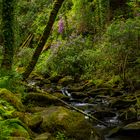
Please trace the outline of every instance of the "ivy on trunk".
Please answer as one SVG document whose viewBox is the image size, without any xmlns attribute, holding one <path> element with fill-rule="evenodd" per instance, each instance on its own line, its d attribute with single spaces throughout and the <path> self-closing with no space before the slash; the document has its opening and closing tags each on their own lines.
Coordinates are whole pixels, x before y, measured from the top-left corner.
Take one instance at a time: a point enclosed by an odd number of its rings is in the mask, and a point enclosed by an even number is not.
<svg viewBox="0 0 140 140">
<path fill-rule="evenodd" d="M 12 66 L 14 51 L 14 32 L 12 26 L 13 28 L 13 6 L 14 8 L 13 0 L 3 0 L 2 5 L 2 27 L 4 42 L 3 52 L 4 52 L 2 61 L 1 68 L 5 70 L 11 70 Z"/>
</svg>

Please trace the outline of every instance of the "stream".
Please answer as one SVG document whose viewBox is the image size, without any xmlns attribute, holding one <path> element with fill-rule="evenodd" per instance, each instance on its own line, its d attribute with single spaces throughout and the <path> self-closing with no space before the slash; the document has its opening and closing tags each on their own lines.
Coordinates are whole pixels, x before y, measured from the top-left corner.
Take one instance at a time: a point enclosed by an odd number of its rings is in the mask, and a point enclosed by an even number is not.
<svg viewBox="0 0 140 140">
<path fill-rule="evenodd" d="M 92 115 L 96 116 L 99 119 L 104 122 L 108 124 L 108 127 L 105 127 L 105 126 L 101 124 L 96 124 L 96 126 L 94 121 L 94 127 L 100 132 L 104 135 L 105 139 L 106 140 L 140 140 L 140 136 L 136 136 L 135 134 L 128 136 L 130 135 L 121 135 L 121 134 L 116 136 L 110 137 L 107 136 L 109 132 L 112 127 L 115 127 L 122 124 L 121 120 L 119 120 L 118 115 L 115 108 L 111 110 L 110 109 L 107 115 L 107 112 L 99 112 L 95 109 L 98 108 L 99 108 L 107 110 L 108 106 L 108 101 L 105 99 L 98 98 L 94 99 L 94 103 L 89 103 L 84 100 L 82 101 L 72 97 L 71 95 L 66 88 L 62 88 L 61 93 L 69 97 L 70 99 L 69 104 L 80 109 L 86 113 Z M 85 116 L 85 119 L 89 119 L 87 120 L 91 122 L 89 123 L 92 123 L 92 119 L 91 121 L 88 116 Z M 88 100 L 90 100 L 93 98 L 91 97 L 89 98 L 92 98 Z"/>
<path fill-rule="evenodd" d="M 138 137 L 138 134 L 118 134 L 115 136 L 108 137 L 108 133 L 109 135 L 111 128 L 119 126 L 124 123 L 119 119 L 119 115 L 116 109 L 116 108 L 111 107 L 110 109 L 109 104 L 109 102 L 107 96 L 98 96 L 98 95 L 95 97 L 87 96 L 89 97 L 81 97 L 83 96 L 78 97 L 77 94 L 75 97 L 69 90 L 67 87 L 63 87 L 59 92 L 64 95 L 70 98 L 69 99 L 68 101 L 65 101 L 72 106 L 73 106 L 79 109 L 92 116 L 93 116 L 99 120 L 100 120 L 108 124 L 108 127 L 107 127 L 92 120 L 87 116 L 85 116 L 85 120 L 86 119 L 100 132 L 104 135 L 105 139 L 106 140 L 140 140 L 140 134 Z M 55 92 L 56 84 L 51 84 L 54 85 L 50 87 L 52 95 L 54 91 L 55 94 Z M 34 86 L 36 83 L 37 82 L 30 81 L 29 84 Z M 40 88 L 39 86 L 38 88 Z M 81 95 L 80 93 L 79 95 Z"/>
</svg>

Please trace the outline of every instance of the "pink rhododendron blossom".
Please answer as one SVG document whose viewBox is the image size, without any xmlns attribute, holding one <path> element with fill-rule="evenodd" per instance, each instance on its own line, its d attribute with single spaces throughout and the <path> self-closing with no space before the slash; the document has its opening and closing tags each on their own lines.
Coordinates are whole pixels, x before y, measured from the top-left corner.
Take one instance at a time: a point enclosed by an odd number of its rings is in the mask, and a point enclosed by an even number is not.
<svg viewBox="0 0 140 140">
<path fill-rule="evenodd" d="M 61 18 L 58 23 L 58 28 L 59 26 L 58 31 L 60 33 L 62 33 L 64 29 L 64 22 L 62 18 Z"/>
</svg>

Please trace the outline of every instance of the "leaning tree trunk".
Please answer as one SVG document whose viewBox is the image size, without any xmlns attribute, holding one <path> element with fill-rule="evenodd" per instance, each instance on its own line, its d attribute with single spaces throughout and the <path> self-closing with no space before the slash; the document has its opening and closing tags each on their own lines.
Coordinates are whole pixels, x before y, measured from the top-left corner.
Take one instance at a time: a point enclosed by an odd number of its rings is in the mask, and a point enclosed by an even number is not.
<svg viewBox="0 0 140 140">
<path fill-rule="evenodd" d="M 64 1 L 65 0 L 56 0 L 53 7 L 52 11 L 51 11 L 49 19 L 47 24 L 45 28 L 42 36 L 34 53 L 30 62 L 22 76 L 23 76 L 23 79 L 29 78 L 28 77 L 34 68 L 42 51 L 44 46 L 46 42 L 49 37 L 52 27 L 54 23 L 59 10 L 61 7 L 61 6 Z"/>
<path fill-rule="evenodd" d="M 13 25 L 13 5 L 14 7 L 13 1 L 15 0 L 3 0 L 2 3 L 2 28 L 4 41 L 3 56 L 1 67 L 2 69 L 10 71 L 12 67 L 13 56 L 14 54 L 13 44 L 14 46 L 14 38 L 13 27 L 12 29 Z"/>
</svg>

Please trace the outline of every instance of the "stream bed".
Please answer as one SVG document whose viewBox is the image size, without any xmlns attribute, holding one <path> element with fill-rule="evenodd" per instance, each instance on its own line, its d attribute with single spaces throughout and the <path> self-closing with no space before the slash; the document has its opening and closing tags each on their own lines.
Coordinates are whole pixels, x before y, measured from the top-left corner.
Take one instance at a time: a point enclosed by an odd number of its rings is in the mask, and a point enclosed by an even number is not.
<svg viewBox="0 0 140 140">
<path fill-rule="evenodd" d="M 104 135 L 105 139 L 106 140 L 140 140 L 140 136 L 138 132 L 135 134 L 129 134 L 127 131 L 127 134 L 123 133 L 114 133 L 116 134 L 108 138 L 108 135 L 113 127 L 116 127 L 121 125 L 124 123 L 120 117 L 119 119 L 120 115 L 118 110 L 120 110 L 125 106 L 127 108 L 129 108 L 129 104 L 132 104 L 133 106 L 133 101 L 128 102 L 128 104 L 125 102 L 121 102 L 121 98 L 118 103 L 118 105 L 116 101 L 116 106 L 117 107 L 108 105 L 110 104 L 109 99 L 110 101 L 110 96 L 102 94 L 95 94 L 96 96 L 94 97 L 90 96 L 90 93 L 88 96 L 84 96 L 88 94 L 86 94 L 81 91 L 79 92 L 75 91 L 73 92 L 70 90 L 69 92 L 69 88 L 65 87 L 64 87 L 61 89 L 60 90 L 56 89 L 57 84 L 53 84 L 53 86 L 51 86 L 50 90 L 49 90 L 51 94 L 57 92 L 66 96 L 69 97 L 69 100 L 65 101 L 66 102 L 72 106 L 73 106 L 92 116 L 93 116 L 99 120 L 109 125 L 107 127 L 97 122 L 92 120 L 87 116 L 85 114 L 85 119 L 87 119 L 100 133 Z M 29 84 L 35 85 L 35 82 L 33 82 Z M 120 92 L 120 96 L 122 99 L 122 94 Z M 124 99 L 125 97 L 125 96 L 123 97 Z M 124 105 L 124 106 L 122 105 L 123 103 Z M 123 100 L 125 101 L 125 99 Z M 137 119 L 136 121 L 138 121 Z M 135 102 L 134 103 L 135 105 Z"/>
<path fill-rule="evenodd" d="M 110 108 L 112 109 L 108 110 L 108 101 L 105 99 L 96 98 L 96 100 L 94 100 L 94 103 L 89 103 L 84 101 L 78 100 L 77 99 L 72 97 L 70 92 L 69 94 L 65 87 L 64 90 L 62 88 L 62 94 L 63 94 L 70 97 L 70 99 L 69 104 L 70 104 L 75 107 L 82 110 L 83 111 L 88 114 L 92 115 L 96 117 L 102 121 L 108 124 L 108 127 L 106 127 L 103 125 L 97 123 L 95 126 L 95 122 L 93 123 L 95 128 L 104 135 L 105 139 L 106 140 L 140 140 L 140 134 L 139 136 L 134 134 L 130 135 L 125 134 L 119 134 L 116 136 L 114 136 L 108 137 L 108 133 L 109 133 L 112 127 L 116 127 L 122 124 L 123 123 L 119 118 L 119 116 L 117 112 L 116 113 L 116 108 Z M 88 119 L 92 124 L 92 122 L 88 116 L 85 116 L 85 119 Z M 107 110 L 108 112 L 105 111 Z"/>
</svg>

